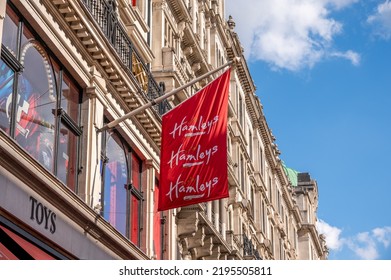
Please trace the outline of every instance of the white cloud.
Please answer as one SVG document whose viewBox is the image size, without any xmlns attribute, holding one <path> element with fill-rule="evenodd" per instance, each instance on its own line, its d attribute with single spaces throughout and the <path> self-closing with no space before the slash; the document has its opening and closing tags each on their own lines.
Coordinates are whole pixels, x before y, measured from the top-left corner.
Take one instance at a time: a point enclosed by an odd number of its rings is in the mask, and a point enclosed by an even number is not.
<svg viewBox="0 0 391 280">
<path fill-rule="evenodd" d="M 329 249 L 334 250 L 340 250 L 342 246 L 343 242 L 343 241 L 340 237 L 342 230 L 336 227 L 334 227 L 330 225 L 322 220 L 318 220 L 316 226 L 319 233 L 324 235 L 326 239 L 326 244 Z"/>
<path fill-rule="evenodd" d="M 367 232 L 357 234 L 355 237 L 350 238 L 347 242 L 347 245 L 359 258 L 367 260 L 371 260 L 378 259 L 379 255 L 378 249 L 375 240 L 371 234 Z"/>
<path fill-rule="evenodd" d="M 383 3 L 378 5 L 376 11 L 373 15 L 369 16 L 367 21 L 375 27 L 375 34 L 387 40 L 391 38 L 391 1 L 387 0 Z"/>
<path fill-rule="evenodd" d="M 383 228 L 376 228 L 372 231 L 374 236 L 377 240 L 377 241 L 382 243 L 386 249 L 387 248 L 390 246 L 391 242 L 391 227 L 385 227 Z"/>
<path fill-rule="evenodd" d="M 344 58 L 348 60 L 350 60 L 353 65 L 358 66 L 360 63 L 361 58 L 359 54 L 351 50 L 349 50 L 345 52 L 333 52 L 329 55 L 332 56 L 337 57 Z"/>
<path fill-rule="evenodd" d="M 331 11 L 342 9 L 358 1 L 356 0 L 247 0 L 240 1 L 226 0 L 227 14 L 232 15 L 234 20 L 237 24 L 235 30 L 239 35 L 247 59 L 262 60 L 268 63 L 273 68 L 282 68 L 295 71 L 308 67 L 310 68 L 323 59 L 329 57 L 332 48 L 333 38 L 342 32 L 342 24 L 330 16 Z M 340 57 L 347 58 L 357 65 L 358 55 L 351 51 L 341 53 Z"/>
<path fill-rule="evenodd" d="M 336 255 L 341 252 L 346 251 L 352 252 L 358 259 L 373 260 L 381 258 L 381 252 L 386 249 L 387 250 L 391 245 L 391 227 L 389 226 L 375 228 L 371 231 L 361 232 L 353 236 L 343 237 L 343 230 L 333 226 L 322 220 L 319 220 L 316 225 L 319 233 L 325 235 L 327 247 L 332 251 L 336 252 Z"/>
</svg>

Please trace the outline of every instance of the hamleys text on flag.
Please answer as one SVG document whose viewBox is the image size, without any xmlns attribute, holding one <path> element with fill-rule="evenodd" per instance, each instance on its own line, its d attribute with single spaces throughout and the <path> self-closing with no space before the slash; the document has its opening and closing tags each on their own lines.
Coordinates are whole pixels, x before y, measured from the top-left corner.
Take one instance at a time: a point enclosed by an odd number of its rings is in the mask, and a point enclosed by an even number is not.
<svg viewBox="0 0 391 280">
<path fill-rule="evenodd" d="M 160 191 L 158 210 L 165 210 L 228 197 L 227 156 L 227 130 L 228 96 L 230 76 L 230 69 L 187 100 L 163 116 L 162 123 L 162 141 L 160 171 Z"/>
</svg>

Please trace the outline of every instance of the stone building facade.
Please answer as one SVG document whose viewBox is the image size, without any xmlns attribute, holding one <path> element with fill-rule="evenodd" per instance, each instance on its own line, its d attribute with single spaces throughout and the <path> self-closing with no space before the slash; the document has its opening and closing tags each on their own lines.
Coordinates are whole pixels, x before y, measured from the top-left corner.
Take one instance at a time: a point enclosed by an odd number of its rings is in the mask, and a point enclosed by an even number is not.
<svg viewBox="0 0 391 280">
<path fill-rule="evenodd" d="M 225 15 L 224 1 L 210 0 L 7 0 L 0 3 L 0 27 L 1 43 L 0 80 L 0 259 L 222 259 L 327 259 L 327 248 L 315 228 L 318 195 L 316 182 L 307 175 L 298 174 L 298 185 L 293 184 L 279 157 L 280 153 L 267 123 L 238 38 L 233 20 Z M 168 92 L 236 58 L 241 58 L 232 71 L 229 106 L 228 146 L 229 198 L 161 212 L 156 211 L 159 192 L 159 160 L 161 140 L 161 115 L 189 97 L 219 74 L 206 79 L 107 130 L 99 130 L 106 124 Z"/>
</svg>

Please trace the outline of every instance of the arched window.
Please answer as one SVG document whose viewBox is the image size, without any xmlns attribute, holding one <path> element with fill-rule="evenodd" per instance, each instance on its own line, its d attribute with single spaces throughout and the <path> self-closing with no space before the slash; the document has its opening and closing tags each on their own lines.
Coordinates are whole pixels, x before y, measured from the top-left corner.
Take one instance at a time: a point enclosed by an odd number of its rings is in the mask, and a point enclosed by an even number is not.
<svg viewBox="0 0 391 280">
<path fill-rule="evenodd" d="M 43 166 L 55 175 L 70 188 L 75 191 L 77 186 L 78 162 L 77 158 L 80 136 L 82 132 L 79 123 L 81 92 L 77 85 L 53 56 L 23 19 L 18 17 L 8 4 L 7 6 L 3 34 L 5 34 L 1 50 L 0 71 L 0 127 Z"/>
<path fill-rule="evenodd" d="M 105 148 L 102 154 L 102 181 L 103 188 L 101 202 L 102 200 L 102 216 L 119 231 L 136 245 L 141 247 L 142 215 L 142 203 L 143 199 L 142 186 L 142 161 L 125 141 L 118 132 L 114 131 L 110 133 L 103 133 L 103 145 Z"/>
<path fill-rule="evenodd" d="M 54 154 L 55 138 L 56 118 L 55 114 L 57 106 L 57 94 L 54 79 L 54 74 L 47 55 L 42 46 L 35 39 L 28 39 L 21 47 L 21 54 L 20 61 L 24 70 L 20 73 L 18 81 L 16 104 L 16 121 L 15 138 L 19 144 L 37 159 L 43 165 L 50 171 L 54 172 Z"/>
<path fill-rule="evenodd" d="M 106 157 L 103 172 L 103 184 L 104 188 L 103 195 L 103 215 L 106 220 L 125 236 L 127 235 L 127 221 L 126 217 L 127 211 L 128 169 L 128 165 L 124 149 L 120 138 L 118 138 L 116 134 L 111 135 L 108 133 L 106 145 Z"/>
</svg>

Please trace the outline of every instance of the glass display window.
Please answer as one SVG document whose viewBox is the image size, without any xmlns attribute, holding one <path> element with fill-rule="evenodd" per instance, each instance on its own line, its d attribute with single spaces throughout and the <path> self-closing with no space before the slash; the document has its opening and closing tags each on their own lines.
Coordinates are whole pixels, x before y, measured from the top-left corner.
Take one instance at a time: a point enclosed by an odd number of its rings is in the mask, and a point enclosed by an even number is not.
<svg viewBox="0 0 391 280">
<path fill-rule="evenodd" d="M 75 192 L 77 186 L 79 141 L 82 131 L 79 123 L 80 115 L 81 91 L 77 84 L 41 41 L 38 35 L 34 33 L 25 20 L 18 16 L 11 6 L 7 4 L 5 23 L 5 34 L 1 51 L 0 70 L 0 128 L 15 139 L 17 143 L 43 166 L 55 175 L 65 184 Z"/>
<path fill-rule="evenodd" d="M 4 20 L 3 32 L 2 43 L 8 50 L 15 55 L 16 57 L 18 52 L 17 45 L 19 34 L 19 19 L 15 12 L 7 5 L 6 12 L 6 16 Z"/>
<path fill-rule="evenodd" d="M 115 132 L 108 133 L 106 131 L 103 135 L 103 144 L 105 147 L 102 157 L 102 167 L 103 189 L 101 201 L 102 201 L 102 216 L 112 225 L 125 236 L 136 245 L 140 247 L 141 241 L 142 219 L 142 205 L 143 197 L 141 180 L 142 176 L 142 161 L 123 139 L 119 133 Z"/>
<path fill-rule="evenodd" d="M 11 106 L 14 81 L 14 77 L 15 73 L 7 64 L 0 60 L 0 129 L 4 130 L 8 135 L 10 132 Z"/>
</svg>

